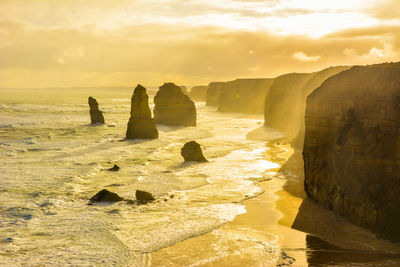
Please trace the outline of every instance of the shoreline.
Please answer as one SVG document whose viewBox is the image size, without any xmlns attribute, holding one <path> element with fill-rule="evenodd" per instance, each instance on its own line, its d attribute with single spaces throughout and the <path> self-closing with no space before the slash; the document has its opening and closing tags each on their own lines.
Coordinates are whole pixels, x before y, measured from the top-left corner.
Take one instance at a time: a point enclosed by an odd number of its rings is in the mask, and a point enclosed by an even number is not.
<svg viewBox="0 0 400 267">
<path fill-rule="evenodd" d="M 374 234 L 363 228 L 353 225 L 340 216 L 318 205 L 307 198 L 303 189 L 302 162 L 301 153 L 290 148 L 285 152 L 277 153 L 283 160 L 280 168 L 273 170 L 276 174 L 265 180 L 256 183 L 263 190 L 261 194 L 245 199 L 240 202 L 246 209 L 246 213 L 236 216 L 234 220 L 208 233 L 185 240 L 171 246 L 149 254 L 148 265 L 153 266 L 214 266 L 295 266 L 322 265 L 326 264 L 340 266 L 354 264 L 380 264 L 384 266 L 400 263 L 400 245 L 376 238 Z M 220 249 L 219 244 L 225 245 L 229 249 Z M 229 235 L 228 241 L 223 239 Z M 270 156 L 265 158 L 270 161 Z M 167 258 L 170 262 L 166 263 Z"/>
</svg>

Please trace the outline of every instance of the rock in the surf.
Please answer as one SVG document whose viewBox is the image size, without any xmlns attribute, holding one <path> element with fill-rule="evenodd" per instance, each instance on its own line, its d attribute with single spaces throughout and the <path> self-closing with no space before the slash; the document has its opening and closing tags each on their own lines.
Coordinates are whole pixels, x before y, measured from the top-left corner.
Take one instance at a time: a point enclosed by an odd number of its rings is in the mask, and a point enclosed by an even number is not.
<svg viewBox="0 0 400 267">
<path fill-rule="evenodd" d="M 138 202 L 142 204 L 146 204 L 146 203 L 154 201 L 155 199 L 151 193 L 145 191 L 137 190 L 136 191 L 136 198 Z"/>
<path fill-rule="evenodd" d="M 148 100 L 148 96 L 144 87 L 138 84 L 134 91 L 134 93 L 131 99 L 131 115 L 128 124 L 127 123 L 126 139 L 154 139 L 158 138 L 158 131 L 156 127 L 155 122 L 151 115 L 151 111 L 149 107 Z"/>
<path fill-rule="evenodd" d="M 99 123 L 104 124 L 105 122 L 104 117 L 102 111 L 99 110 L 98 103 L 96 99 L 92 97 L 89 97 L 88 99 L 88 103 L 90 108 L 90 112 L 91 124 L 95 124 Z"/>
<path fill-rule="evenodd" d="M 208 161 L 204 156 L 201 149 L 200 144 L 199 144 L 195 141 L 192 141 L 188 142 L 182 147 L 181 152 L 182 157 L 183 157 L 186 162 L 190 161 L 203 162 L 208 162 Z"/>
<path fill-rule="evenodd" d="M 181 88 L 173 83 L 166 83 L 160 87 L 159 86 L 159 90 L 154 98 L 155 107 L 154 110 L 154 118 L 156 122 L 161 124 L 168 125 L 195 126 L 196 126 L 196 110 L 194 102 L 189 98 L 189 96 L 183 93 Z"/>
<path fill-rule="evenodd" d="M 119 171 L 120 167 L 116 164 L 115 163 L 113 167 L 108 169 L 108 171 Z"/>
<path fill-rule="evenodd" d="M 125 200 L 117 194 L 109 191 L 106 189 L 104 189 L 100 191 L 92 197 L 90 199 L 90 203 L 97 202 L 117 202 Z"/>
</svg>

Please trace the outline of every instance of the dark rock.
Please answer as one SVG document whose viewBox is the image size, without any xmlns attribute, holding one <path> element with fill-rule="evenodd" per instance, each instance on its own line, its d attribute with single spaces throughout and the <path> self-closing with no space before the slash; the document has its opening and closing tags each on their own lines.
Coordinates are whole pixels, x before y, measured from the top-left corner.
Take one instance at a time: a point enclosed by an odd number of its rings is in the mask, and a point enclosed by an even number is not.
<svg viewBox="0 0 400 267">
<path fill-rule="evenodd" d="M 91 124 L 101 123 L 104 124 L 105 122 L 104 117 L 102 113 L 102 111 L 100 111 L 98 107 L 98 103 L 96 99 L 92 97 L 88 97 L 88 102 L 90 109 Z"/>
<path fill-rule="evenodd" d="M 305 135 L 303 155 L 304 160 L 305 178 L 304 184 L 307 195 L 318 203 L 344 216 L 354 223 L 369 228 L 385 237 L 399 241 L 400 237 L 400 133 L 400 63 L 396 63 L 352 68 L 328 79 L 308 97 L 305 121 Z"/>
<path fill-rule="evenodd" d="M 207 90 L 208 86 L 195 86 L 191 88 L 190 93 L 190 98 L 197 101 L 206 101 Z"/>
<path fill-rule="evenodd" d="M 90 203 L 97 202 L 116 202 L 123 201 L 124 199 L 115 193 L 111 192 L 106 189 L 104 189 L 100 191 L 92 197 L 90 199 Z"/>
<path fill-rule="evenodd" d="M 143 204 L 154 201 L 155 199 L 152 195 L 151 193 L 145 191 L 137 190 L 136 191 L 136 198 L 139 203 Z"/>
<path fill-rule="evenodd" d="M 190 141 L 183 146 L 181 150 L 181 154 L 185 161 L 208 162 L 208 160 L 204 157 L 200 146 L 197 142 L 193 141 Z"/>
<path fill-rule="evenodd" d="M 160 87 L 159 86 L 159 90 L 154 98 L 155 107 L 154 110 L 154 118 L 156 122 L 161 124 L 168 125 L 196 126 L 196 110 L 194 102 L 186 95 L 182 92 L 181 88 L 173 83 L 166 83 Z"/>
<path fill-rule="evenodd" d="M 158 138 L 158 132 L 155 123 L 154 119 L 151 117 L 151 113 L 148 102 L 148 96 L 144 87 L 139 84 L 135 89 L 131 101 L 131 115 L 128 124 L 127 123 L 126 139 L 154 139 Z"/>
<path fill-rule="evenodd" d="M 113 167 L 108 169 L 108 171 L 119 171 L 120 167 L 117 165 L 115 163 Z"/>
</svg>

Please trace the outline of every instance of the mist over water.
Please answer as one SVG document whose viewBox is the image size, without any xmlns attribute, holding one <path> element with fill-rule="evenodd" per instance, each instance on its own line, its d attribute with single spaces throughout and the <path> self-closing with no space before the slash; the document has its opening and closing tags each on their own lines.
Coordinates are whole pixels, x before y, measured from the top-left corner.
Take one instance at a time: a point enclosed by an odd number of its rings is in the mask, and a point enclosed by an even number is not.
<svg viewBox="0 0 400 267">
<path fill-rule="evenodd" d="M 123 141 L 129 116 L 131 90 L 126 89 L 74 91 L 40 89 L 19 91 L 2 89 L 3 98 L 0 104 L 0 166 L 2 174 L 0 181 L 0 249 L 0 263 L 4 265 L 15 264 L 118 264 L 141 264 L 147 261 L 147 253 L 172 245 L 180 241 L 209 232 L 232 220 L 238 215 L 246 212 L 246 207 L 240 201 L 262 192 L 255 182 L 269 178 L 274 173 L 267 171 L 279 168 L 279 164 L 265 159 L 266 154 L 271 153 L 266 142 L 246 139 L 246 134 L 262 125 L 262 116 L 256 116 L 233 114 L 227 115 L 217 113 L 213 108 L 205 107 L 203 103 L 197 104 L 198 127 L 173 127 L 158 125 L 160 139 Z M 90 197 L 103 188 L 117 193 L 124 198 L 135 199 L 136 189 L 152 192 L 160 201 L 142 206 L 130 205 L 123 202 L 110 205 L 86 205 Z M 202 145 L 204 154 L 210 162 L 200 164 L 184 163 L 179 151 L 184 143 L 194 139 Z M 97 99 L 107 121 L 105 126 L 91 126 L 87 98 L 90 94 Z M 116 163 L 122 168 L 118 173 L 105 171 Z"/>
</svg>

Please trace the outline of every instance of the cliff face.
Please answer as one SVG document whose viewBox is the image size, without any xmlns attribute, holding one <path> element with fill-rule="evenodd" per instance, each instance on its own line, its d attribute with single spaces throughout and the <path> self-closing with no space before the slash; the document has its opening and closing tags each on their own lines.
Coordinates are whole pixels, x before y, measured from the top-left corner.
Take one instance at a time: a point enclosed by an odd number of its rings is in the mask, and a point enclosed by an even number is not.
<svg viewBox="0 0 400 267">
<path fill-rule="evenodd" d="M 206 101 L 207 92 L 208 86 L 195 86 L 193 87 L 192 87 L 189 94 L 191 99 L 193 99 L 197 101 Z"/>
<path fill-rule="evenodd" d="M 305 171 L 305 190 L 308 195 L 317 202 L 343 215 L 353 222 L 360 225 L 365 226 L 391 239 L 400 240 L 400 121 L 400 69 L 399 64 L 385 64 L 380 65 L 361 67 L 354 67 L 328 79 L 308 97 L 305 122 L 305 137 L 303 154 Z"/>
<path fill-rule="evenodd" d="M 131 99 L 131 115 L 129 121 L 127 125 L 126 139 L 154 139 L 158 138 L 158 132 L 154 120 L 151 116 L 151 112 L 148 103 L 148 96 L 144 87 L 139 84 L 135 89 L 133 95 Z"/>
<path fill-rule="evenodd" d="M 206 97 L 206 105 L 211 106 L 218 106 L 220 102 L 221 89 L 222 89 L 224 82 L 211 82 L 208 86 Z"/>
<path fill-rule="evenodd" d="M 100 111 L 98 107 L 98 103 L 96 99 L 92 97 L 89 97 L 88 99 L 88 103 L 90 108 L 90 112 L 89 110 L 91 120 L 91 124 L 101 123 L 104 124 L 105 122 L 104 117 L 102 111 Z"/>
<path fill-rule="evenodd" d="M 331 67 L 315 73 L 296 73 L 283 75 L 276 78 L 265 98 L 265 111 L 264 115 L 265 119 L 265 125 L 280 130 L 290 139 L 294 139 L 292 143 L 295 147 L 301 149 L 303 145 L 304 135 L 304 121 L 306 101 L 307 96 L 323 83 L 328 78 L 349 68 L 350 67 L 339 66 L 335 67 Z"/>
<path fill-rule="evenodd" d="M 302 89 L 305 85 L 316 73 L 293 73 L 276 77 L 265 99 L 265 111 L 264 115 L 265 121 L 265 125 L 279 130 L 285 133 L 290 133 L 291 137 L 300 128 L 301 120 L 299 114 L 301 109 L 302 95 Z"/>
<path fill-rule="evenodd" d="M 273 82 L 273 79 L 236 79 L 238 80 L 231 81 L 224 83 L 220 90 L 220 95 L 219 106 L 218 111 L 227 112 L 257 113 L 263 113 L 264 109 L 264 100 Z"/>
<path fill-rule="evenodd" d="M 155 107 L 154 110 L 154 116 L 156 123 L 168 125 L 196 126 L 196 110 L 194 102 L 186 95 L 182 91 L 180 87 L 172 83 L 166 83 L 158 89 L 159 90 L 154 98 Z"/>
</svg>

